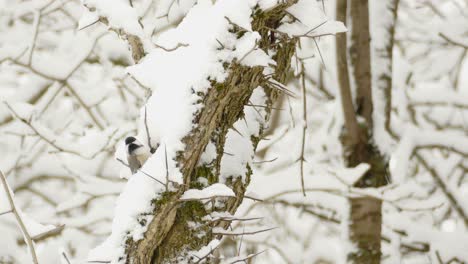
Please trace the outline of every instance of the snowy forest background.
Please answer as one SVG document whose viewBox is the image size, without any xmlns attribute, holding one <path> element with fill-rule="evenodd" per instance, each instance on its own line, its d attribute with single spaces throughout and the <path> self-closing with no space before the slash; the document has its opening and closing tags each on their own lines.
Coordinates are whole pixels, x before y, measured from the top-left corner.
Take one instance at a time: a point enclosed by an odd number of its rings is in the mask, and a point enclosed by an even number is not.
<svg viewBox="0 0 468 264">
<path fill-rule="evenodd" d="M 388 263 L 468 263 L 468 0 L 298 0 L 0 0 L 0 180 L 0 263 Z M 134 176 L 126 165 L 124 138 L 135 135 L 154 153 Z"/>
</svg>

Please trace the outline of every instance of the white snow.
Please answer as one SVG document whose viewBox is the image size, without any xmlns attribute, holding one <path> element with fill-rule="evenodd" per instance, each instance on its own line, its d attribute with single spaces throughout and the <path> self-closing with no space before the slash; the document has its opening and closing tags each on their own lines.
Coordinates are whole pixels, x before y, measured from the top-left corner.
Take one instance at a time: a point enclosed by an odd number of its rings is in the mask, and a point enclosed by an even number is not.
<svg viewBox="0 0 468 264">
<path fill-rule="evenodd" d="M 86 7 L 95 9 L 95 11 L 85 16 L 84 19 L 89 20 L 89 17 L 105 17 L 108 19 L 110 27 L 118 29 L 122 29 L 128 33 L 134 35 L 139 36 L 143 36 L 143 30 L 138 21 L 139 17 L 136 9 L 132 8 L 127 0 L 83 0 L 83 3 Z M 80 23 L 83 24 L 84 22 Z"/>
<path fill-rule="evenodd" d="M 362 163 L 353 168 L 347 168 L 337 169 L 335 170 L 331 169 L 331 172 L 335 174 L 342 182 L 349 186 L 353 186 L 357 181 L 359 181 L 362 176 L 370 169 L 370 165 L 366 163 Z"/>
<path fill-rule="evenodd" d="M 258 136 L 260 128 L 264 123 L 265 108 L 255 106 L 264 106 L 266 98 L 263 90 L 259 86 L 253 93 L 250 99 L 251 106 L 244 106 L 244 119 L 239 120 L 232 126 L 236 129 L 230 129 L 226 137 L 224 149 L 225 154 L 223 156 L 221 162 L 221 170 L 220 174 L 223 181 L 230 177 L 241 177 L 244 181 L 247 170 L 247 165 L 250 165 L 253 160 L 254 152 L 251 140 L 251 136 Z"/>
<path fill-rule="evenodd" d="M 210 243 L 199 250 L 190 252 L 189 255 L 192 255 L 197 257 L 197 259 L 205 258 L 206 257 L 213 253 L 214 249 L 218 248 L 220 246 L 221 242 L 221 241 L 217 239 L 213 239 L 215 240 L 210 241 Z"/>
<path fill-rule="evenodd" d="M 301 36 L 314 37 L 324 35 L 333 35 L 342 32 L 348 31 L 342 22 L 331 20 L 326 16 L 320 6 L 320 2 L 318 1 L 299 0 L 297 3 L 287 8 L 288 12 L 299 20 L 292 23 L 285 23 L 278 28 L 279 31 L 286 33 L 290 36 Z"/>
<path fill-rule="evenodd" d="M 190 189 L 185 192 L 180 199 L 181 201 L 192 200 L 201 200 L 214 198 L 219 197 L 235 197 L 235 195 L 231 188 L 230 188 L 223 184 L 219 183 L 215 183 L 201 190 L 194 189 Z"/>
<path fill-rule="evenodd" d="M 396 182 L 403 182 L 407 177 L 408 165 L 416 147 L 429 147 L 434 146 L 447 148 L 462 152 L 466 151 L 468 148 L 468 141 L 466 137 L 463 133 L 452 131 L 444 131 L 444 132 L 432 130 L 425 130 L 412 126 L 408 126 L 405 130 L 401 139 L 395 151 L 392 153 L 390 161 L 390 171 L 392 176 Z"/>
</svg>

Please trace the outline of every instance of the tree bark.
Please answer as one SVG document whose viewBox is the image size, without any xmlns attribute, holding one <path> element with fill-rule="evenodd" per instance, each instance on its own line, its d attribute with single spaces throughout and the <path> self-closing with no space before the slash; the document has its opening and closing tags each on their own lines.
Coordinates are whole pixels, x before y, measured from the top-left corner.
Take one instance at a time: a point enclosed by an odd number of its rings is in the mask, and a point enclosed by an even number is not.
<svg viewBox="0 0 468 264">
<path fill-rule="evenodd" d="M 336 49 L 337 75 L 339 84 L 340 96 L 344 117 L 346 133 L 348 134 L 351 141 L 355 144 L 359 141 L 359 130 L 356 116 L 353 103 L 350 84 L 348 67 L 347 52 L 347 34 L 338 34 L 336 37 Z M 347 0 L 337 0 L 336 7 L 336 21 L 342 21 L 346 26 L 347 18 Z"/>
<path fill-rule="evenodd" d="M 382 221 L 381 208 L 381 200 L 367 197 L 349 198 L 351 212 L 350 219 L 350 238 L 357 247 L 357 251 L 350 254 L 347 258 L 353 263 L 380 263 L 381 253 L 381 249 L 380 245 L 381 239 L 381 225 Z"/>
<path fill-rule="evenodd" d="M 357 96 L 356 94 L 357 112 L 367 121 L 367 126 L 372 127 L 372 113 L 373 107 L 372 100 L 371 63 L 370 36 L 369 13 L 369 9 L 368 0 L 352 0 L 350 8 L 350 13 L 352 25 L 351 28 L 351 46 L 349 52 L 353 69 L 353 73 L 356 84 Z"/>
</svg>

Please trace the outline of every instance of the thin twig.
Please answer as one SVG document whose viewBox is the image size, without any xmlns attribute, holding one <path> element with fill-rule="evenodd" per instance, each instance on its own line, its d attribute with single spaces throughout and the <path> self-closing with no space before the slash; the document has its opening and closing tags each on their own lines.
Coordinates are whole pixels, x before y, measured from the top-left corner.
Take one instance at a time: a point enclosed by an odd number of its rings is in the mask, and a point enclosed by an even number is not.
<svg viewBox="0 0 468 264">
<path fill-rule="evenodd" d="M 237 233 L 233 231 L 231 232 L 221 232 L 223 231 L 217 232 L 213 231 L 213 234 L 218 235 L 230 235 L 234 236 L 239 235 L 252 235 L 260 233 L 269 231 L 277 228 L 278 227 L 274 227 L 272 228 L 262 229 L 253 231 L 243 232 L 237 232 Z"/>
<path fill-rule="evenodd" d="M 67 254 L 64 252 L 62 252 L 62 255 L 67 263 L 67 264 L 71 264 L 71 263 L 68 257 L 67 258 Z"/>
<path fill-rule="evenodd" d="M 197 260 L 194 264 L 202 263 L 200 262 L 205 259 L 209 256 L 218 248 L 221 243 L 218 244 L 218 245 L 210 249 L 210 251 L 205 255 L 201 257 L 199 257 L 195 255 L 192 255 L 198 258 L 198 262 Z"/>
<path fill-rule="evenodd" d="M 150 152 L 153 153 L 155 152 L 155 150 L 152 145 L 151 140 L 151 138 L 148 126 L 147 119 L 147 108 L 145 104 L 144 111 L 144 123 L 147 136 L 147 140 L 149 148 L 150 148 Z"/>
<path fill-rule="evenodd" d="M 462 43 L 456 40 L 454 40 L 448 37 L 448 36 L 441 32 L 439 32 L 439 36 L 441 37 L 448 42 L 453 45 L 464 48 L 464 49 L 468 49 L 468 44 Z"/>
<path fill-rule="evenodd" d="M 171 52 L 176 50 L 181 47 L 187 47 L 190 45 L 183 43 L 177 43 L 177 45 L 175 47 L 171 48 L 167 48 L 158 44 L 154 43 L 153 43 L 156 48 L 158 48 L 162 49 L 167 52 Z"/>
<path fill-rule="evenodd" d="M 238 249 L 237 256 L 240 256 L 240 253 L 242 245 L 244 235 L 242 233 L 240 240 Z M 245 231 L 245 227 L 243 224 L 243 232 Z"/>
<path fill-rule="evenodd" d="M 159 180 L 155 178 L 149 174 L 145 172 L 140 169 L 136 169 L 141 172 L 146 176 L 154 180 L 164 186 L 166 186 L 166 184 Z M 124 162 L 124 161 L 119 158 L 117 158 L 117 162 L 118 161 L 125 166 L 129 168 L 130 168 L 130 166 Z"/>
<path fill-rule="evenodd" d="M 168 187 L 169 181 L 169 175 L 168 166 L 167 151 L 166 144 L 164 144 L 165 154 L 165 159 L 166 175 L 166 185 L 165 183 L 166 193 L 169 189 Z"/>
<path fill-rule="evenodd" d="M 42 17 L 41 11 L 37 11 L 34 15 L 33 29 L 34 31 L 29 48 L 29 52 L 28 56 L 27 65 L 31 65 L 32 63 L 32 59 L 34 51 L 36 44 L 37 38 L 39 31 L 39 26 L 41 21 L 41 17 Z"/>
<path fill-rule="evenodd" d="M 326 70 L 326 67 L 323 56 L 322 55 L 321 51 L 315 38 L 312 38 L 314 42 L 315 46 L 316 46 L 321 59 L 321 61 L 325 70 Z"/>
<path fill-rule="evenodd" d="M 12 210 L 10 210 L 0 213 L 0 216 L 5 214 L 12 213 Z"/>
<path fill-rule="evenodd" d="M 325 20 L 325 21 L 314 27 L 308 31 L 304 34 L 301 36 L 308 36 L 308 34 L 312 32 L 316 29 L 320 27 L 329 21 L 327 20 Z"/>
<path fill-rule="evenodd" d="M 229 264 L 233 264 L 243 262 L 243 263 L 247 263 L 246 260 L 250 259 L 256 256 L 265 252 L 267 250 L 264 250 L 253 254 L 249 254 L 249 255 L 243 258 L 234 260 L 233 262 L 229 262 Z"/>
<path fill-rule="evenodd" d="M 101 153 L 109 146 L 112 139 L 117 132 L 117 130 L 114 130 L 112 134 L 109 136 L 107 141 L 105 145 L 100 149 L 94 153 L 90 155 L 86 156 L 79 152 L 75 150 L 71 149 L 67 149 L 61 146 L 57 145 L 56 141 L 55 139 L 51 139 L 46 136 L 43 134 L 33 125 L 31 120 L 27 120 L 19 115 L 7 102 L 4 102 L 5 104 L 16 118 L 25 124 L 34 131 L 34 133 L 38 136 L 43 140 L 53 147 L 59 152 L 63 152 L 76 155 L 81 157 L 85 159 L 93 159 L 98 155 Z M 52 154 L 55 151 L 51 151 Z"/>
<path fill-rule="evenodd" d="M 254 161 L 251 163 L 255 164 L 268 163 L 276 161 L 278 158 L 278 157 L 268 160 L 260 161 Z"/>
<path fill-rule="evenodd" d="M 66 86 L 72 95 L 76 98 L 78 102 L 82 107 L 88 114 L 93 121 L 100 130 L 104 130 L 104 126 L 101 124 L 99 120 L 89 107 L 80 96 L 72 86 L 67 81 Z"/>
<path fill-rule="evenodd" d="M 38 264 L 38 261 L 33 241 L 21 217 L 17 209 L 14 201 L 10 192 L 10 189 L 6 180 L 6 178 L 1 170 L 0 171 L 0 178 L 4 187 L 4 190 L 7 196 L 11 209 L 12 213 L 14 214 L 18 224 L 23 234 L 24 239 L 26 243 L 27 244 L 31 255 L 32 261 L 34 264 Z"/>
<path fill-rule="evenodd" d="M 305 190 L 304 173 L 304 164 L 305 160 L 304 156 L 305 150 L 305 144 L 307 125 L 307 98 L 305 82 L 305 74 L 304 63 L 302 62 L 301 64 L 302 68 L 301 77 L 302 85 L 302 89 L 303 117 L 303 123 L 301 146 L 301 155 L 299 159 L 300 165 L 301 186 L 303 195 L 305 198 L 306 194 Z"/>
</svg>

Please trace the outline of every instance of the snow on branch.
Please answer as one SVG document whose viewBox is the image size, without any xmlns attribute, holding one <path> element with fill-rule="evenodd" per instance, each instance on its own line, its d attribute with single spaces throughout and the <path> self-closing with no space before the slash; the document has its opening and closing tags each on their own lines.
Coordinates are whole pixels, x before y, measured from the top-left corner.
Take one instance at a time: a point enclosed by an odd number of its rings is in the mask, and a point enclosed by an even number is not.
<svg viewBox="0 0 468 264">
<path fill-rule="evenodd" d="M 86 159 L 93 159 L 111 146 L 114 140 L 114 137 L 118 131 L 117 129 L 107 131 L 107 139 L 101 141 L 102 143 L 96 145 L 95 142 L 89 143 L 89 147 L 83 149 L 83 144 L 77 145 L 63 139 L 34 119 L 34 110 L 31 105 L 18 103 L 11 105 L 10 103 L 4 102 L 15 118 L 16 118 L 26 125 L 38 136 L 58 151 L 62 153 L 67 153 L 79 156 Z"/>
<path fill-rule="evenodd" d="M 366 163 L 362 163 L 360 164 L 354 168 L 345 168 L 337 170 L 330 170 L 330 172 L 334 175 L 343 183 L 348 186 L 354 186 L 354 184 L 360 180 L 370 168 L 370 165 Z"/>
<path fill-rule="evenodd" d="M 138 63 L 145 54 L 144 46 L 145 36 L 143 25 L 141 23 L 139 15 L 134 7 L 126 0 L 86 0 L 82 2 L 88 10 L 83 17 L 84 21 L 80 21 L 81 26 L 90 20 L 99 21 L 107 25 L 118 34 L 128 41 L 131 48 L 132 56 L 135 62 Z"/>
<path fill-rule="evenodd" d="M 408 165 L 416 150 L 420 148 L 433 148 L 448 149 L 466 157 L 468 154 L 468 142 L 465 135 L 461 133 L 446 131 L 442 132 L 440 131 L 424 130 L 410 125 L 405 131 L 396 149 L 391 156 L 390 163 L 390 171 L 396 182 L 403 182 L 407 177 Z"/>
<path fill-rule="evenodd" d="M 318 1 L 299 0 L 297 3 L 287 8 L 286 11 L 293 17 L 292 22 L 286 22 L 278 28 L 278 32 L 287 34 L 291 37 L 301 37 L 314 38 L 322 36 L 331 35 L 348 31 L 343 23 L 344 22 L 330 20 L 324 13 Z"/>
</svg>

